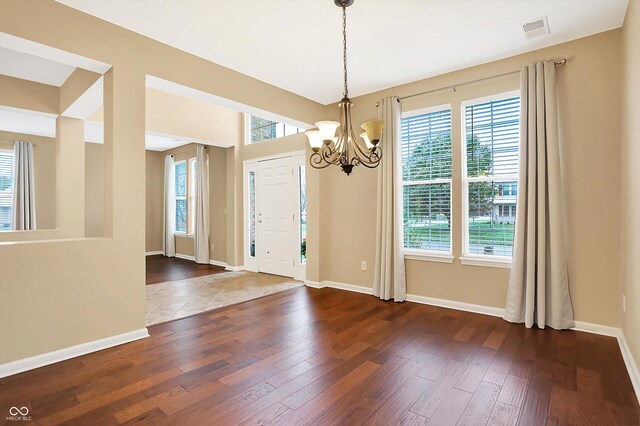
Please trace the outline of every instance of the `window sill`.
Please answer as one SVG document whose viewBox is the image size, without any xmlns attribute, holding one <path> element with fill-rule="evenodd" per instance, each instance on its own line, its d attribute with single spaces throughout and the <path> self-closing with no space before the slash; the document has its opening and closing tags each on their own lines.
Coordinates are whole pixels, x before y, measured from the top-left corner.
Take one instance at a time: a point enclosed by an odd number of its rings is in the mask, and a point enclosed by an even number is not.
<svg viewBox="0 0 640 426">
<path fill-rule="evenodd" d="M 510 269 L 512 265 L 512 260 L 511 258 L 496 256 L 471 256 L 467 255 L 460 258 L 461 264 L 469 266 L 473 266 L 488 267 Z"/>
<path fill-rule="evenodd" d="M 446 253 L 439 253 L 420 251 L 412 251 L 404 250 L 404 259 L 407 260 L 428 261 L 432 262 L 447 263 L 451 264 L 454 260 L 454 256 L 450 254 Z"/>
</svg>

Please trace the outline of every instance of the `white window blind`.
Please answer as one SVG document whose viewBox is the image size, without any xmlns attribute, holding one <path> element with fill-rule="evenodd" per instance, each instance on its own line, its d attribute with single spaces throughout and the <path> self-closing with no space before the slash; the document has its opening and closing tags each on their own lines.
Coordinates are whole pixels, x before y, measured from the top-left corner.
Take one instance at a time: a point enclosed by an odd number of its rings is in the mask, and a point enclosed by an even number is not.
<svg viewBox="0 0 640 426">
<path fill-rule="evenodd" d="M 186 161 L 178 161 L 175 165 L 175 212 L 176 216 L 175 221 L 175 230 L 179 233 L 187 233 L 187 166 Z"/>
<path fill-rule="evenodd" d="M 13 200 L 13 195 L 14 159 L 13 152 L 8 150 L 0 150 L 0 231 L 11 230 L 11 224 Z"/>
<path fill-rule="evenodd" d="M 291 135 L 299 133 L 303 131 L 303 129 L 280 122 L 270 120 L 255 116 L 249 116 L 250 124 L 250 139 L 248 142 L 252 144 L 255 143 Z"/>
<path fill-rule="evenodd" d="M 401 123 L 403 174 L 404 249 L 445 252 L 451 253 L 451 187 L 452 165 L 451 138 L 451 108 L 440 108 L 424 113 L 403 117 Z"/>
<path fill-rule="evenodd" d="M 463 183 L 466 196 L 465 247 L 465 254 L 477 255 L 512 256 L 517 192 L 519 136 L 520 100 L 519 96 L 508 96 L 502 95 L 487 101 L 469 102 L 464 106 L 464 116 L 466 148 L 465 163 L 466 167 Z"/>
</svg>

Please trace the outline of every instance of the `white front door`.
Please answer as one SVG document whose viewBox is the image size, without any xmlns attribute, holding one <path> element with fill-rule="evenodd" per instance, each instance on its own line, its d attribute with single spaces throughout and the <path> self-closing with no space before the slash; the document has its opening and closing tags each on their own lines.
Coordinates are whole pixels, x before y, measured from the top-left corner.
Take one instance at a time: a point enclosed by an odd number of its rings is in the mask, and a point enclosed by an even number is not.
<svg viewBox="0 0 640 426">
<path fill-rule="evenodd" d="M 260 272 L 286 276 L 294 277 L 294 236 L 295 207 L 296 195 L 298 191 L 293 170 L 292 157 L 258 162 L 256 217 L 258 236 L 258 268 Z"/>
</svg>

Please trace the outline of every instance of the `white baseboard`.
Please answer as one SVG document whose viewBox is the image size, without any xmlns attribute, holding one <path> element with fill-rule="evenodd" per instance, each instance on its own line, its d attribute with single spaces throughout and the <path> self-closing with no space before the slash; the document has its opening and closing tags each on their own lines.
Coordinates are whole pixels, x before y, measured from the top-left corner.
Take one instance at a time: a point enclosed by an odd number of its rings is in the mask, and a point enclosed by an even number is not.
<svg viewBox="0 0 640 426">
<path fill-rule="evenodd" d="M 165 253 L 162 251 L 149 251 L 151 252 L 147 252 L 146 251 L 145 256 L 159 255 L 163 255 Z"/>
<path fill-rule="evenodd" d="M 14 361 L 0 365 L 0 378 L 5 377 L 62 361 L 79 356 L 119 345 L 144 338 L 149 336 L 147 328 L 141 329 L 97 340 L 42 354 Z"/>
<path fill-rule="evenodd" d="M 343 283 L 332 281 L 322 281 L 319 288 L 328 287 L 338 289 L 346 290 L 359 293 L 368 294 L 372 294 L 372 288 L 362 286 Z"/>
<path fill-rule="evenodd" d="M 225 268 L 226 270 L 234 272 L 246 270 L 244 266 L 235 266 L 227 265 Z"/>
<path fill-rule="evenodd" d="M 416 295 L 411 294 L 407 294 L 407 301 L 452 309 L 498 317 L 502 317 L 504 314 L 504 309 L 500 308 L 474 304 L 463 302 Z"/>
<path fill-rule="evenodd" d="M 623 358 L 629 375 L 639 404 L 640 404 L 640 371 L 631 351 L 627 343 L 624 334 L 621 329 L 618 336 L 618 341 Z"/>
<path fill-rule="evenodd" d="M 195 258 L 196 257 L 187 255 L 176 253 L 175 257 L 181 259 L 192 261 L 195 261 Z"/>
<path fill-rule="evenodd" d="M 575 321 L 575 326 L 571 330 L 596 334 L 613 337 L 617 339 L 625 364 L 639 403 L 640 403 L 640 372 L 626 341 L 624 334 L 620 328 L 596 324 L 580 321 Z M 407 301 L 417 303 L 430 305 L 448 308 L 498 317 L 503 317 L 505 309 L 493 307 L 449 300 L 416 295 L 411 294 L 407 294 Z M 330 281 L 315 282 L 311 281 L 305 281 L 306 286 L 314 288 L 322 288 L 327 287 L 368 294 L 372 294 L 372 288 Z"/>
<path fill-rule="evenodd" d="M 219 261 L 210 259 L 209 262 L 210 265 L 218 266 L 222 267 L 227 268 L 227 265 L 228 266 L 226 262 Z"/>
<path fill-rule="evenodd" d="M 575 325 L 571 330 L 578 331 L 606 336 L 614 337 L 618 338 L 621 334 L 621 329 L 614 327 L 579 321 L 574 321 Z"/>
</svg>

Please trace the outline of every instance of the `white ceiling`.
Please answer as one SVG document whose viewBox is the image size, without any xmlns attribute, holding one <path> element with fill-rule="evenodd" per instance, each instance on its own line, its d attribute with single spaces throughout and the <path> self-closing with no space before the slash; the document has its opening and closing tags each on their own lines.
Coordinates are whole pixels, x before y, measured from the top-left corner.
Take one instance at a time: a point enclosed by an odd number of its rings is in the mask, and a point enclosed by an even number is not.
<svg viewBox="0 0 640 426">
<path fill-rule="evenodd" d="M 348 34 L 350 95 L 355 96 L 582 37 L 622 26 L 628 0 L 356 0 L 348 10 Z M 161 2 L 154 0 L 57 0 L 63 3 L 139 33 L 249 75 L 266 82 L 325 104 L 339 100 L 342 94 L 341 10 L 330 0 L 165 0 Z M 526 38 L 521 25 L 547 15 L 551 34 L 531 39 Z"/>
<path fill-rule="evenodd" d="M 8 34 L 0 32 L 0 74 L 60 87 L 77 67 L 102 74 L 109 69 L 110 65 L 55 48 Z"/>
<path fill-rule="evenodd" d="M 61 86 L 75 69 L 75 67 L 10 49 L 0 46 L 0 74 L 54 86 Z"/>
</svg>

